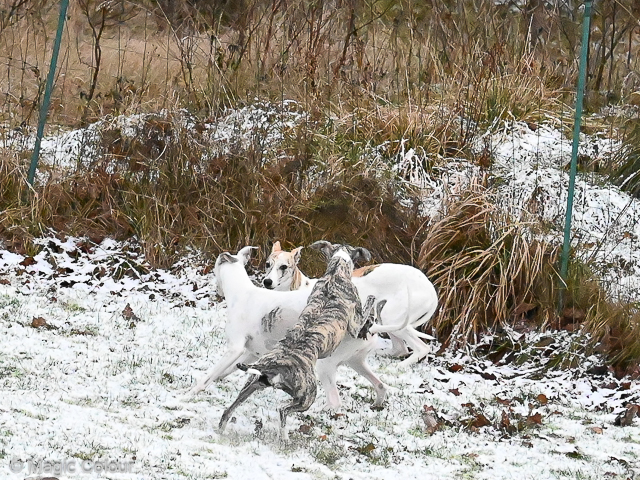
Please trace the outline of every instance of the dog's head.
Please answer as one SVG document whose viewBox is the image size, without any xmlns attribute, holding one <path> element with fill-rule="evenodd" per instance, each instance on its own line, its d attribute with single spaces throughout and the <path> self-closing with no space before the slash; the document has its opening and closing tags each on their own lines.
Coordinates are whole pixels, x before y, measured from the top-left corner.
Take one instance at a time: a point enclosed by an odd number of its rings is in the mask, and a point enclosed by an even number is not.
<svg viewBox="0 0 640 480">
<path fill-rule="evenodd" d="M 271 253 L 267 259 L 265 264 L 266 272 L 262 282 L 265 288 L 282 291 L 286 291 L 290 290 L 293 282 L 296 269 L 300 259 L 302 247 L 296 248 L 290 252 L 282 250 L 279 240 L 273 244 Z"/>
<path fill-rule="evenodd" d="M 310 248 L 320 251 L 324 256 L 327 263 L 337 252 L 342 251 L 346 253 L 354 264 L 363 263 L 370 261 L 372 257 L 370 252 L 366 248 L 360 247 L 353 247 L 349 245 L 333 244 L 327 241 L 321 240 L 313 243 Z"/>
<path fill-rule="evenodd" d="M 214 270 L 217 292 L 220 296 L 225 297 L 224 292 L 222 287 L 221 276 L 220 272 L 224 265 L 231 265 L 242 268 L 244 272 L 244 267 L 248 262 L 251 256 L 251 249 L 256 249 L 259 247 L 245 246 L 235 255 L 228 252 L 222 252 L 216 260 Z"/>
</svg>

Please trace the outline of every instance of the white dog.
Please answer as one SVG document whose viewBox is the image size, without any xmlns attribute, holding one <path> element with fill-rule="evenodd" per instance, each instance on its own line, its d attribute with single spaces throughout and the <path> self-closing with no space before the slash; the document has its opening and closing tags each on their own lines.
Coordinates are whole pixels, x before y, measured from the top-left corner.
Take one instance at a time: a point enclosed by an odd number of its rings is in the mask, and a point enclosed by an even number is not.
<svg viewBox="0 0 640 480">
<path fill-rule="evenodd" d="M 382 325 L 400 325 L 403 319 L 409 318 L 409 323 L 405 328 L 388 333 L 393 345 L 392 354 L 400 356 L 408 353 L 407 347 L 412 349 L 413 353 L 399 364 L 405 366 L 418 362 L 429 353 L 429 349 L 420 338 L 431 339 L 434 338 L 416 330 L 432 317 L 438 307 L 438 298 L 434 286 L 422 272 L 412 266 L 388 263 L 363 267 L 353 271 L 353 280 L 362 301 L 372 294 L 378 300 L 388 300 L 381 317 Z M 288 252 L 282 250 L 279 240 L 273 244 L 271 253 L 266 262 L 266 273 L 263 279 L 263 286 L 276 291 L 285 291 L 308 290 L 313 287 L 316 280 L 307 278 L 298 267 L 302 246 Z"/>
<path fill-rule="evenodd" d="M 191 396 L 203 390 L 213 382 L 223 378 L 235 370 L 238 364 L 251 363 L 275 347 L 280 339 L 284 338 L 287 331 L 295 325 L 307 303 L 311 289 L 285 292 L 268 290 L 255 286 L 247 274 L 245 266 L 249 259 L 252 247 L 244 247 L 235 255 L 225 252 L 218 257 L 215 266 L 215 274 L 218 291 L 227 301 L 227 314 L 226 333 L 228 344 L 227 350 L 222 357 L 187 394 Z M 340 399 L 335 380 L 337 367 L 341 364 L 346 364 L 371 382 L 376 392 L 375 406 L 380 406 L 385 400 L 387 387 L 372 371 L 366 361 L 367 356 L 377 343 L 376 335 L 370 335 L 366 338 L 350 338 L 340 344 L 332 355 L 317 362 L 316 370 L 327 396 L 327 408 L 336 409 L 340 406 Z M 408 318 L 405 322 L 394 327 L 374 325 L 370 330 L 372 334 L 390 329 L 404 327 Z"/>
</svg>

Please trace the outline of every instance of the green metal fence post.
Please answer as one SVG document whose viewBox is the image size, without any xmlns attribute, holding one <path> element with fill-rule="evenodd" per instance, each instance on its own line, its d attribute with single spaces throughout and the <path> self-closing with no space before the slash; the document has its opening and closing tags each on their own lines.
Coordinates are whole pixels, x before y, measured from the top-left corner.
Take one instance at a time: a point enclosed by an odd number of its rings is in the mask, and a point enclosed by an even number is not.
<svg viewBox="0 0 640 480">
<path fill-rule="evenodd" d="M 53 48 L 52 56 L 46 83 L 43 101 L 39 113 L 39 118 L 34 149 L 28 174 L 28 181 L 30 185 L 33 185 L 38 162 L 41 144 L 42 139 L 50 102 L 60 46 L 62 34 L 64 27 L 69 0 L 62 0 L 60 6 L 60 11 L 57 30 Z"/>
<path fill-rule="evenodd" d="M 590 24 L 592 8 L 592 0 L 586 0 L 584 4 L 585 6 L 582 39 L 576 100 L 575 115 L 570 171 L 566 216 L 565 216 L 564 239 L 561 261 L 561 267 L 560 272 L 563 284 L 561 288 L 560 305 L 561 309 L 563 305 L 563 292 L 566 286 L 568 270 L 568 265 L 571 237 L 571 227 L 576 171 L 577 171 L 577 162 L 579 139 L 586 79 L 587 56 L 589 41 Z"/>
</svg>

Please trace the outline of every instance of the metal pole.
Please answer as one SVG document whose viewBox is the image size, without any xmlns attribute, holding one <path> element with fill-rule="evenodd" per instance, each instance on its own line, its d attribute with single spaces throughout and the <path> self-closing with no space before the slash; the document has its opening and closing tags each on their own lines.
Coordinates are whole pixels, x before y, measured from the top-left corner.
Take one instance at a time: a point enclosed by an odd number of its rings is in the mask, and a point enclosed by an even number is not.
<svg viewBox="0 0 640 480">
<path fill-rule="evenodd" d="M 62 34 L 64 27 L 69 0 L 62 0 L 60 6 L 60 12 L 57 30 L 53 48 L 52 56 L 46 83 L 43 101 L 39 113 L 39 118 L 34 149 L 28 174 L 28 183 L 33 186 L 37 167 L 42 139 L 50 102 L 60 46 Z"/>
<path fill-rule="evenodd" d="M 573 137 L 567 205 L 564 232 L 564 239 L 561 262 L 561 268 L 560 272 L 563 283 L 561 289 L 560 306 L 562 309 L 563 303 L 563 292 L 566 287 L 571 236 L 571 227 L 576 171 L 577 171 L 577 162 L 579 139 L 586 79 L 587 56 L 589 40 L 590 24 L 592 8 L 592 0 L 585 0 L 585 6 L 579 72 L 577 91 Z"/>
</svg>

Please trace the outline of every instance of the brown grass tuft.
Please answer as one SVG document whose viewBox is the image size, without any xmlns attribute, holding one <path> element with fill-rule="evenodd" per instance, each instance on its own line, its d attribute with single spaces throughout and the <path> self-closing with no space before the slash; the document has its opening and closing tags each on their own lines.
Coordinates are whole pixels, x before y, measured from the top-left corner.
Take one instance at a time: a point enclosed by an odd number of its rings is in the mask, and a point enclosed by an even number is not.
<svg viewBox="0 0 640 480">
<path fill-rule="evenodd" d="M 418 264 L 430 278 L 439 291 L 441 305 L 440 312 L 434 323 L 435 328 L 455 341 L 476 340 L 479 334 L 489 329 L 508 325 L 513 326 L 518 322 L 524 320 L 542 327 L 551 323 L 554 318 L 554 301 L 558 280 L 554 267 L 558 254 L 558 248 L 544 242 L 533 240 L 528 225 L 511 223 L 490 201 L 487 191 L 479 187 L 450 204 L 444 217 L 428 227 L 425 241 L 421 246 Z"/>
</svg>

